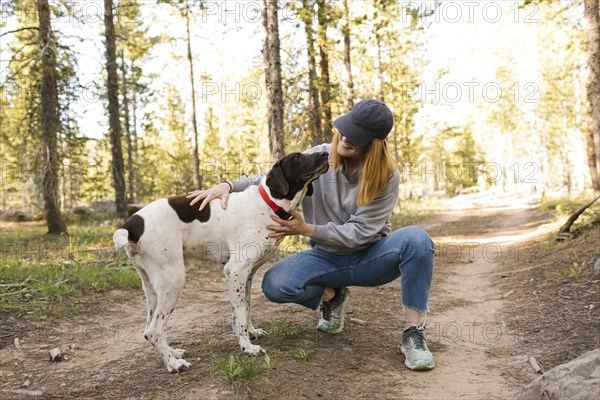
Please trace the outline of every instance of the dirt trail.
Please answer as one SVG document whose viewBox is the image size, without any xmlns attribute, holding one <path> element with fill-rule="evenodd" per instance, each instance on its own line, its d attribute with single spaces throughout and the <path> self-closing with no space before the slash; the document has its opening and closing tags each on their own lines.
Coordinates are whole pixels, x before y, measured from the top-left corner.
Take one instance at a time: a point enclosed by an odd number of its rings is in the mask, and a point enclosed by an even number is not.
<svg viewBox="0 0 600 400">
<path fill-rule="evenodd" d="M 447 204 L 453 210 L 443 214 L 436 221 L 424 224 L 436 243 L 436 261 L 436 282 L 432 291 L 432 311 L 429 316 L 428 336 L 432 342 L 443 344 L 444 351 L 435 353 L 437 366 L 434 373 L 415 375 L 404 394 L 411 399 L 514 399 L 520 388 L 506 381 L 504 377 L 508 369 L 523 369 L 523 357 L 510 359 L 494 357 L 495 350 L 500 348 L 517 347 L 522 339 L 519 333 L 510 329 L 502 318 L 501 311 L 510 306 L 510 292 L 502 293 L 496 284 L 506 274 L 505 267 L 518 260 L 519 252 L 523 251 L 522 240 L 546 234 L 556 226 L 548 222 L 544 214 L 534 211 L 527 200 L 496 199 L 491 203 L 489 198 L 473 195 L 455 198 Z M 484 209 L 481 203 L 488 204 Z"/>
<path fill-rule="evenodd" d="M 497 285 L 521 250 L 518 241 L 550 231 L 548 215 L 532 210 L 527 202 L 496 198 L 491 206 L 481 207 L 491 199 L 471 195 L 458 197 L 447 203 L 448 211 L 423 224 L 436 242 L 436 268 L 431 300 L 427 336 L 438 366 L 431 372 L 417 373 L 405 369 L 399 347 L 401 334 L 400 299 L 397 281 L 378 288 L 353 288 L 348 316 L 365 321 L 366 325 L 349 323 L 343 334 L 332 336 L 320 334 L 314 330 L 317 314 L 293 305 L 277 305 L 268 302 L 260 292 L 260 280 L 267 267 L 260 271 L 253 288 L 254 323 L 272 333 L 260 342 L 273 358 L 280 358 L 277 369 L 256 378 L 239 396 L 270 399 L 322 398 L 411 399 L 513 399 L 521 387 L 505 378 L 507 370 L 523 369 L 523 357 L 511 358 L 498 349 L 519 346 L 519 332 L 512 332 L 502 320 L 501 311 L 510 306 L 510 293 L 502 293 Z M 21 350 L 10 345 L 0 349 L 0 398 L 76 398 L 229 399 L 234 396 L 231 386 L 218 371 L 218 362 L 237 352 L 230 324 L 225 283 L 218 267 L 190 271 L 183 295 L 169 325 L 170 341 L 188 351 L 192 368 L 183 374 L 169 375 L 159 358 L 143 338 L 145 300 L 141 291 L 114 291 L 88 301 L 88 312 L 75 317 L 54 318 L 33 322 L 26 317 L 15 326 L 15 336 L 20 338 Z M 67 360 L 56 364 L 46 360 L 46 353 L 52 347 L 66 348 Z M 308 356 L 303 361 L 291 356 L 303 349 Z"/>
</svg>

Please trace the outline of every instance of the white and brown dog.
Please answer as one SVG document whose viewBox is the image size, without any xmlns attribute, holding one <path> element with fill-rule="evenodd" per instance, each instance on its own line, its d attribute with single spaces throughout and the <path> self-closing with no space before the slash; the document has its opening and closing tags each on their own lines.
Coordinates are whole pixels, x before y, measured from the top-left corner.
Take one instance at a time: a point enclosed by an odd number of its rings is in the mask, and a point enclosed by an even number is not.
<svg viewBox="0 0 600 400">
<path fill-rule="evenodd" d="M 148 314 L 144 336 L 159 352 L 169 372 L 180 372 L 189 368 L 190 364 L 183 359 L 184 350 L 170 348 L 165 337 L 165 328 L 184 285 L 186 266 L 200 259 L 214 258 L 215 248 L 229 257 L 224 269 L 233 316 L 233 328 L 242 351 L 250 356 L 265 353 L 261 347 L 251 343 L 250 337 L 257 338 L 265 335 L 264 331 L 253 326 L 250 317 L 250 291 L 254 273 L 274 252 L 278 241 L 268 237 L 267 225 L 273 225 L 271 215 L 275 214 L 285 218 L 288 210 L 294 210 L 305 196 L 312 194 L 311 182 L 329 169 L 327 153 L 304 154 L 292 153 L 279 160 L 262 180 L 260 186 L 252 186 L 242 192 L 231 194 L 226 211 L 215 199 L 200 212 L 197 205 L 191 206 L 184 195 L 154 201 L 130 217 L 114 234 L 113 239 L 117 248 L 125 248 L 129 258 L 141 278 L 147 301 Z"/>
</svg>

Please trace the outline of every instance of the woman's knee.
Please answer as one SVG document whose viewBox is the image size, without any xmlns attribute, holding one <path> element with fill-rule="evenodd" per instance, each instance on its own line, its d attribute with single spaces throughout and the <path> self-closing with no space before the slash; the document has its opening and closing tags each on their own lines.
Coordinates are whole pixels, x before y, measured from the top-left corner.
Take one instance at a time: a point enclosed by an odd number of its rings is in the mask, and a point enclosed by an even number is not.
<svg viewBox="0 0 600 400">
<path fill-rule="evenodd" d="M 430 236 L 423 228 L 416 226 L 409 226 L 394 232 L 398 241 L 400 241 L 400 247 L 410 251 L 417 251 L 423 255 L 433 254 L 434 250 L 434 244 Z"/>
<path fill-rule="evenodd" d="M 273 302 L 278 302 L 281 296 L 281 288 L 283 283 L 279 277 L 277 272 L 274 268 L 270 268 L 265 274 L 263 278 L 261 286 L 263 293 L 267 299 Z"/>
</svg>

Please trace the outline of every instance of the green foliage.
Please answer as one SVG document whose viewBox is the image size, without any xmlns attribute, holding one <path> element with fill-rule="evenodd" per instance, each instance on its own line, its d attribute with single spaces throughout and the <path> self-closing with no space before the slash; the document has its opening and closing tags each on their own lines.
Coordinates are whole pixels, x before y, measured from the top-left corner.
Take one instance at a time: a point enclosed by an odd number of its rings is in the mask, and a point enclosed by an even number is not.
<svg viewBox="0 0 600 400">
<path fill-rule="evenodd" d="M 398 0 L 379 0 L 371 2 L 348 2 L 352 67 L 356 100 L 383 95 L 383 99 L 393 110 L 396 123 L 388 142 L 400 166 L 426 163 L 428 170 L 444 163 L 466 165 L 496 161 L 505 173 L 499 182 L 485 182 L 528 191 L 533 186 L 513 182 L 509 171 L 517 163 L 532 162 L 539 170 L 536 189 L 551 191 L 565 187 L 570 192 L 582 192 L 587 182 L 585 165 L 571 161 L 585 159 L 581 116 L 585 114 L 585 35 L 579 3 L 535 0 L 537 24 L 515 24 L 513 8 L 503 10 L 505 18 L 494 26 L 498 39 L 486 45 L 486 55 L 495 67 L 472 79 L 483 85 L 487 80 L 500 86 L 504 95 L 500 101 L 473 105 L 465 112 L 460 104 L 432 104 L 406 93 L 431 78 L 443 82 L 456 80 L 452 73 L 458 60 L 451 60 L 434 70 L 430 65 L 435 55 L 428 51 L 429 30 L 442 2 L 426 7 L 408 7 Z M 206 187 L 243 175 L 258 173 L 269 168 L 267 100 L 263 60 L 258 50 L 251 67 L 239 71 L 216 39 L 247 27 L 246 21 L 219 25 L 201 1 L 166 0 L 148 3 L 135 0 L 120 3 L 116 19 L 119 84 L 128 91 L 120 94 L 122 121 L 124 129 L 123 146 L 126 165 L 132 164 L 133 186 L 127 188 L 136 202 L 188 191 L 192 187 L 191 102 L 182 25 L 189 4 L 196 78 L 201 173 Z M 62 166 L 59 177 L 62 210 L 113 197 L 110 146 L 105 132 L 84 132 L 88 110 L 82 109 L 92 83 L 100 95 L 96 107 L 106 100 L 103 55 L 82 54 L 69 49 L 75 39 L 68 29 L 61 29 L 61 2 L 53 5 L 53 21 L 59 46 L 57 50 L 60 120 L 59 149 Z M 41 79 L 37 30 L 27 29 L 4 36 L 0 94 L 0 162 L 2 166 L 2 208 L 17 207 L 43 214 L 40 181 L 42 152 L 39 122 L 39 83 Z M 332 110 L 334 118 L 347 111 L 345 95 L 346 75 L 341 27 L 347 22 L 340 5 L 325 1 L 319 16 L 314 0 L 308 1 L 310 12 L 299 2 L 287 5 L 285 12 L 298 14 L 281 19 L 280 27 L 286 151 L 303 151 L 310 146 L 308 102 L 308 81 L 303 21 L 311 17 L 315 30 L 317 66 L 321 60 L 319 45 L 324 44 L 328 52 Z M 480 176 L 464 173 L 457 179 L 410 183 L 451 194 L 457 186 L 473 186 Z M 17 17 L 36 9 L 34 0 L 14 2 L 15 12 L 0 22 L 12 30 L 36 25 L 30 19 Z M 206 99 L 203 83 L 220 85 L 219 93 Z M 320 43 L 318 18 L 327 25 L 327 43 Z M 258 22 L 247 40 L 260 41 L 262 26 Z M 92 65 L 92 82 L 80 82 L 80 73 Z M 521 18 L 534 6 L 527 0 L 520 9 Z M 459 112 L 458 118 L 440 117 L 448 109 Z M 220 92 L 239 85 L 236 96 Z M 177 79 L 170 79 L 169 70 L 177 70 Z M 87 21 L 73 19 L 74 28 Z M 524 102 L 531 94 L 538 102 Z M 103 29 L 99 29 L 94 39 L 101 39 Z M 525 88 L 527 82 L 538 86 Z M 215 72 L 216 63 L 223 71 Z"/>
<path fill-rule="evenodd" d="M 2 245 L 0 252 L 0 312 L 19 311 L 33 309 L 43 313 L 47 308 L 69 302 L 84 292 L 102 292 L 115 288 L 140 288 L 140 280 L 135 270 L 127 265 L 124 253 L 116 253 L 110 237 L 114 229 L 114 220 L 84 220 L 70 219 L 70 236 L 55 237 L 47 235 L 45 226 L 38 223 L 22 223 L 17 226 L 2 227 L 0 238 Z"/>
<path fill-rule="evenodd" d="M 576 198 L 568 197 L 544 198 L 540 206 L 544 210 L 552 210 L 556 212 L 556 217 L 565 220 L 578 209 L 589 202 L 594 199 L 581 196 Z M 584 211 L 575 222 L 571 228 L 572 231 L 582 228 L 596 222 L 600 221 L 600 204 L 597 202 Z"/>
<path fill-rule="evenodd" d="M 308 361 L 309 355 L 309 353 L 304 349 L 298 349 L 292 356 L 293 359 L 297 361 Z"/>
<path fill-rule="evenodd" d="M 305 325 L 299 324 L 289 321 L 283 321 L 278 324 L 274 329 L 271 329 L 272 335 L 280 337 L 298 337 L 302 335 L 307 332 L 307 328 Z"/>
<path fill-rule="evenodd" d="M 279 356 L 272 359 L 266 354 L 263 358 L 255 357 L 251 357 L 244 355 L 230 355 L 227 359 L 223 360 L 218 363 L 217 369 L 233 387 L 235 395 L 237 396 L 241 388 L 249 383 L 253 379 L 259 375 L 266 373 L 277 368 L 279 361 Z"/>
<path fill-rule="evenodd" d="M 399 202 L 400 208 L 399 212 L 394 212 L 391 219 L 392 225 L 392 229 L 399 229 L 403 227 L 413 225 L 432 217 L 440 211 L 441 207 L 437 199 L 431 199 L 411 200 L 407 200 Z"/>
</svg>

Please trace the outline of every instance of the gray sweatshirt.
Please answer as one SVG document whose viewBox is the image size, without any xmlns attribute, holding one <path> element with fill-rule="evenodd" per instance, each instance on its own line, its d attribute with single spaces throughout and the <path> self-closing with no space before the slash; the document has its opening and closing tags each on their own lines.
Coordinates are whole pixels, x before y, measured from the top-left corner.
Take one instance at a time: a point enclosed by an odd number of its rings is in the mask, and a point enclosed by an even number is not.
<svg viewBox="0 0 600 400">
<path fill-rule="evenodd" d="M 349 254 L 363 249 L 389 234 L 391 230 L 390 216 L 398 198 L 398 189 L 400 181 L 400 173 L 396 170 L 381 192 L 377 194 L 371 202 L 360 207 L 356 206 L 359 189 L 359 174 L 358 170 L 349 180 L 342 171 L 337 171 L 331 168 L 312 183 L 314 191 L 313 196 L 307 196 L 302 202 L 302 209 L 306 223 L 315 225 L 315 233 L 309 240 L 311 245 L 325 251 L 336 254 Z M 251 185 L 259 185 L 262 175 L 238 178 L 234 182 L 236 191 L 242 191 Z M 323 144 L 308 150 L 304 153 L 330 152 L 331 144 Z"/>
</svg>

